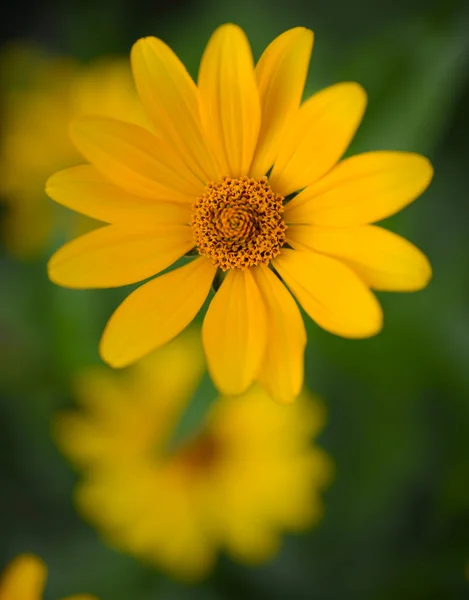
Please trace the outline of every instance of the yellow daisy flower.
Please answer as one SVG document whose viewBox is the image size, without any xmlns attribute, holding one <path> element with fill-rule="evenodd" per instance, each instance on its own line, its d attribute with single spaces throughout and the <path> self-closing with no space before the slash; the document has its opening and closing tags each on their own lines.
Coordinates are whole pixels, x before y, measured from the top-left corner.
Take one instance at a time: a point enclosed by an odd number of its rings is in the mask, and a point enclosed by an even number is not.
<svg viewBox="0 0 469 600">
<path fill-rule="evenodd" d="M 82 410 L 61 415 L 56 423 L 56 437 L 62 450 L 84 471 L 76 496 L 82 514 L 98 528 L 112 545 L 183 578 L 199 578 L 213 567 L 218 551 L 226 551 L 241 563 L 258 563 L 273 557 L 278 549 L 282 532 L 302 530 L 317 521 L 322 513 L 320 492 L 331 476 L 331 465 L 325 454 L 311 444 L 311 439 L 323 425 L 323 408 L 307 391 L 289 408 L 274 403 L 261 388 L 255 386 L 242 396 L 223 398 L 213 403 L 204 424 L 195 435 L 175 445 L 174 432 L 203 372 L 203 355 L 199 334 L 187 332 L 128 370 L 119 373 L 99 367 L 81 377 L 77 391 Z"/>
<path fill-rule="evenodd" d="M 46 582 L 47 570 L 46 566 L 42 560 L 34 555 L 24 554 L 17 557 L 8 564 L 0 580 L 0 600 L 41 600 Z M 70 596 L 62 600 L 96 600 L 96 597 L 86 594 L 80 594 L 76 595 Z"/>
<path fill-rule="evenodd" d="M 138 91 L 154 133 L 115 120 L 87 118 L 73 122 L 72 139 L 90 164 L 56 174 L 47 183 L 48 194 L 58 203 L 111 224 L 64 246 L 49 261 L 49 276 L 57 284 L 75 288 L 112 287 L 135 283 L 159 273 L 195 247 L 201 256 L 146 283 L 128 296 L 111 317 L 100 344 L 101 357 L 113 367 L 126 366 L 174 337 L 194 319 L 214 284 L 216 290 L 203 323 L 203 340 L 211 376 L 222 394 L 241 394 L 257 379 L 278 402 L 291 402 L 302 388 L 305 328 L 297 306 L 286 285 L 311 318 L 328 331 L 351 339 L 375 335 L 382 327 L 382 310 L 371 289 L 409 291 L 425 287 L 432 273 L 426 257 L 408 241 L 371 224 L 396 212 L 419 196 L 430 183 L 433 169 L 427 159 L 416 154 L 399 152 L 369 152 L 340 161 L 362 119 L 366 102 L 365 91 L 356 83 L 339 83 L 317 93 L 300 105 L 313 41 L 313 32 L 300 27 L 287 31 L 270 43 L 255 67 L 249 44 L 241 28 L 228 23 L 214 32 L 202 56 L 197 86 L 172 50 L 163 41 L 151 37 L 139 40 L 132 49 L 131 62 Z"/>
<path fill-rule="evenodd" d="M 100 59 L 86 66 L 80 65 L 72 59 L 47 57 L 37 50 L 26 46 L 15 46 L 4 51 L 0 59 L 0 65 L 7 81 L 3 82 L 1 111 L 2 133 L 0 148 L 0 194 L 6 203 L 6 212 L 1 234 L 7 249 L 18 258 L 31 258 L 50 247 L 54 235 L 67 227 L 57 206 L 47 201 L 44 192 L 44 182 L 52 171 L 79 164 L 82 159 L 69 137 L 68 129 L 70 120 L 79 115 L 88 114 L 117 118 L 142 125 L 146 122 L 133 84 L 128 62 L 118 58 Z M 82 217 L 70 223 L 72 231 L 69 235 L 76 235 L 90 229 L 91 222 Z M 21 85 L 9 80 L 19 77 Z"/>
</svg>

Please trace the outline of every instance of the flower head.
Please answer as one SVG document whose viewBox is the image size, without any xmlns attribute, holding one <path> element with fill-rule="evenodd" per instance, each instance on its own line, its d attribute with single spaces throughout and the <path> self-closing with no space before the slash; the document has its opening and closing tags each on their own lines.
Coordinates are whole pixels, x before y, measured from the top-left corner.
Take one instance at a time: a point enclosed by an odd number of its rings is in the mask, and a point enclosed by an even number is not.
<svg viewBox="0 0 469 600">
<path fill-rule="evenodd" d="M 418 290 L 426 285 L 432 272 L 425 256 L 405 239 L 371 224 L 398 211 L 424 192 L 432 177 L 430 161 L 416 154 L 397 152 L 369 152 L 340 161 L 362 119 L 366 102 L 365 91 L 356 83 L 339 83 L 319 92 L 301 104 L 313 40 L 312 32 L 303 28 L 290 29 L 271 42 L 255 67 L 249 44 L 241 28 L 228 23 L 215 31 L 204 52 L 196 85 L 172 50 L 158 38 L 138 40 L 132 51 L 132 66 L 137 88 L 153 132 L 115 120 L 88 118 L 74 121 L 71 137 L 90 164 L 58 173 L 48 181 L 47 191 L 58 203 L 111 224 L 64 246 L 49 262 L 49 277 L 58 284 L 77 288 L 122 286 L 154 276 L 194 249 L 201 256 L 140 286 L 119 306 L 106 327 L 100 347 L 102 358 L 114 367 L 125 366 L 172 339 L 192 321 L 204 303 L 214 282 L 215 292 L 203 324 L 203 338 L 210 374 L 222 394 L 240 394 L 257 379 L 278 402 L 291 402 L 302 389 L 305 328 L 293 294 L 311 318 L 328 331 L 351 339 L 375 335 L 382 327 L 382 310 L 372 290 Z"/>
<path fill-rule="evenodd" d="M 322 452 L 311 444 L 311 439 L 323 424 L 322 406 L 307 392 L 288 410 L 272 402 L 261 388 L 255 387 L 242 396 L 219 399 L 212 405 L 204 425 L 191 437 L 174 445 L 173 433 L 202 373 L 203 363 L 199 337 L 187 332 L 122 374 L 100 368 L 81 377 L 78 396 L 83 409 L 58 417 L 56 432 L 60 447 L 84 471 L 77 495 L 78 506 L 85 517 L 98 527 L 112 544 L 178 576 L 191 578 L 205 575 L 213 565 L 218 551 L 224 550 L 243 563 L 258 563 L 272 557 L 278 549 L 282 532 L 301 531 L 321 517 L 320 491 L 330 478 L 330 463 Z"/>
<path fill-rule="evenodd" d="M 55 170 L 81 163 L 80 155 L 67 134 L 70 119 L 85 114 L 112 117 L 144 125 L 145 121 L 132 80 L 128 63 L 120 58 L 99 59 L 86 66 L 79 64 L 72 59 L 47 57 L 37 50 L 26 46 L 16 46 L 4 50 L 0 59 L 2 73 L 10 73 L 21 80 L 21 87 L 7 80 L 3 82 L 1 111 L 2 133 L 0 148 L 0 193 L 6 204 L 6 217 L 1 236 L 9 251 L 19 258 L 29 258 L 47 250 L 58 230 L 68 230 L 72 236 L 90 229 L 92 223 L 82 217 L 67 224 L 57 206 L 47 201 L 44 195 L 44 180 Z"/>
<path fill-rule="evenodd" d="M 47 569 L 42 560 L 33 555 L 24 554 L 17 557 L 8 564 L 0 579 L 0 600 L 41 600 L 46 581 Z M 96 597 L 86 594 L 78 594 L 62 599 L 65 600 L 96 600 Z"/>
</svg>

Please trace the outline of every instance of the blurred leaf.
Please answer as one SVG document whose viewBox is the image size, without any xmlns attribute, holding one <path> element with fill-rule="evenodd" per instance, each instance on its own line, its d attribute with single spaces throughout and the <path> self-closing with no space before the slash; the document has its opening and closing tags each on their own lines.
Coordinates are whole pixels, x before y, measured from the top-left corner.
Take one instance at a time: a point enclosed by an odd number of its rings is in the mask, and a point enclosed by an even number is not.
<svg viewBox="0 0 469 600">
<path fill-rule="evenodd" d="M 366 40 L 341 70 L 343 78 L 356 80 L 364 86 L 369 96 L 369 106 L 363 123 L 353 147 L 353 152 L 380 149 L 410 150 L 426 153 L 432 150 L 440 139 L 452 118 L 455 104 L 468 77 L 469 53 L 469 17 L 466 10 L 462 15 L 458 12 L 438 21 L 429 16 L 404 22 L 371 40 Z"/>
<path fill-rule="evenodd" d="M 171 451 L 186 443 L 195 435 L 201 431 L 204 425 L 207 413 L 219 394 L 215 388 L 208 373 L 206 371 L 197 389 L 182 415 L 168 443 L 168 451 Z"/>
</svg>

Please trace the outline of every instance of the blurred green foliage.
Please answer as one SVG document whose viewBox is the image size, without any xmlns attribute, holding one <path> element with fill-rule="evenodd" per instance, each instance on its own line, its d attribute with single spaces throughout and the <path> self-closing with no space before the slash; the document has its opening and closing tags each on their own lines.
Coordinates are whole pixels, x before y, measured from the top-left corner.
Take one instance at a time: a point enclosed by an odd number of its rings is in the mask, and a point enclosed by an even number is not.
<svg viewBox="0 0 469 600">
<path fill-rule="evenodd" d="M 3 254 L 0 258 L 0 564 L 25 549 L 42 555 L 51 567 L 47 600 L 78 590 L 94 592 L 104 600 L 263 598 L 393 600 L 429 600 L 469 598 L 469 583 L 463 576 L 469 557 L 469 209 L 468 197 L 469 131 L 469 15 L 463 4 L 410 1 L 375 3 L 371 0 L 323 2 L 242 0 L 231 6 L 211 0 L 162 4 L 105 0 L 99 3 L 44 3 L 45 16 L 37 23 L 28 23 L 27 31 L 51 50 L 87 59 L 100 54 L 127 53 L 135 38 L 153 33 L 171 44 L 195 75 L 202 49 L 214 27 L 227 20 L 239 23 L 250 37 L 256 57 L 272 38 L 290 26 L 301 25 L 314 29 L 316 37 L 307 93 L 339 80 L 358 80 L 369 91 L 369 111 L 351 150 L 396 149 L 417 151 L 431 156 L 436 172 L 434 183 L 422 199 L 388 222 L 394 230 L 410 238 L 430 256 L 435 276 L 427 290 L 414 294 L 381 294 L 386 324 L 380 336 L 366 341 L 346 341 L 323 332 L 307 318 L 309 341 L 306 358 L 306 377 L 309 387 L 323 397 L 328 410 L 328 424 L 319 440 L 336 462 L 336 480 L 326 494 L 326 517 L 311 534 L 289 537 L 275 562 L 259 569 L 244 569 L 224 559 L 208 582 L 190 589 L 102 545 L 96 533 L 76 516 L 71 499 L 75 476 L 56 450 L 50 436 L 50 416 L 58 409 L 73 403 L 69 379 L 83 366 L 98 361 L 97 349 L 100 333 L 111 311 L 129 291 L 77 291 L 58 289 L 46 280 L 45 257 L 33 263 L 19 263 Z M 204 379 L 179 434 L 199 421 L 215 392 Z"/>
</svg>

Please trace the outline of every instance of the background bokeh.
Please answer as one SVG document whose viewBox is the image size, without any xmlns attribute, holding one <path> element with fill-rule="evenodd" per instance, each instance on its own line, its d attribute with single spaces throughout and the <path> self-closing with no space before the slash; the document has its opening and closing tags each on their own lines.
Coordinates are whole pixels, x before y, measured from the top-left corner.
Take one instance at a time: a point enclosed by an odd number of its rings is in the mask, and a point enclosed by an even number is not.
<svg viewBox="0 0 469 600">
<path fill-rule="evenodd" d="M 0 565 L 25 549 L 42 555 L 51 568 L 47 600 L 81 589 L 95 593 L 105 600 L 264 598 L 392 600 L 429 600 L 469 598 L 469 582 L 465 573 L 469 559 L 469 93 L 469 7 L 464 2 L 435 0 L 354 1 L 239 0 L 235 3 L 214 1 L 103 0 L 96 2 L 18 0 L 4 5 L 1 22 L 2 46 L 19 39 L 32 42 L 48 51 L 87 61 L 99 55 L 127 54 L 133 41 L 145 35 L 157 35 L 171 45 L 195 75 L 202 49 L 214 27 L 229 20 L 240 24 L 249 35 L 256 58 L 271 39 L 290 26 L 303 25 L 316 31 L 307 93 L 341 80 L 358 80 L 369 93 L 369 109 L 350 152 L 373 149 L 415 150 L 431 157 L 437 173 L 428 193 L 386 224 L 424 249 L 434 267 L 434 279 L 426 290 L 413 294 L 379 294 L 385 310 L 385 328 L 379 336 L 365 341 L 345 341 L 324 332 L 307 320 L 309 341 L 306 358 L 306 379 L 310 388 L 324 398 L 329 419 L 319 441 L 336 462 L 336 479 L 325 494 L 325 519 L 309 534 L 286 537 L 283 550 L 274 562 L 261 568 L 244 568 L 224 558 L 208 581 L 191 588 L 106 547 L 93 529 L 78 519 L 70 497 L 76 476 L 55 448 L 50 435 L 50 416 L 60 408 L 72 405 L 71 377 L 84 366 L 100 362 L 97 354 L 98 338 L 109 314 L 129 290 L 79 291 L 59 289 L 47 281 L 45 263 L 59 240 L 33 260 L 21 261 L 0 248 Z M 202 390 L 194 400 L 194 406 L 206 406 Z M 3 85 L 12 73 L 2 73 Z"/>
</svg>

